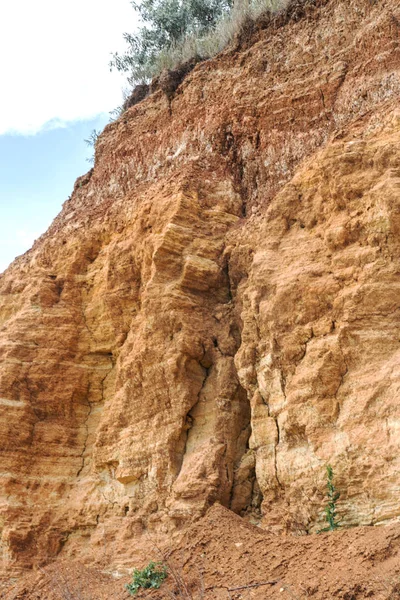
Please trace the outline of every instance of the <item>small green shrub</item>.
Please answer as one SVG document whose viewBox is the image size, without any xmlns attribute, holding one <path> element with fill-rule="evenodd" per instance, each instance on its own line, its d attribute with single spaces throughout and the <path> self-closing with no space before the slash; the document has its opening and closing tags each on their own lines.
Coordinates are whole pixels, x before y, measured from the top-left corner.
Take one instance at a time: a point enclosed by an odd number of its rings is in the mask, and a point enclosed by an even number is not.
<svg viewBox="0 0 400 600">
<path fill-rule="evenodd" d="M 96 143 L 98 138 L 102 132 L 95 129 L 94 128 L 88 138 L 84 140 L 87 146 L 91 147 L 95 149 Z M 91 164 L 94 164 L 95 157 L 94 154 L 90 157 L 85 160 Z"/>
<path fill-rule="evenodd" d="M 90 147 L 95 147 L 95 145 L 99 136 L 100 136 L 101 132 L 100 130 L 98 131 L 95 129 L 93 129 L 88 138 L 83 141 Z"/>
<path fill-rule="evenodd" d="M 110 64 L 111 68 L 131 73 L 129 80 L 131 84 L 143 83 L 156 75 L 158 70 L 156 65 L 159 54 L 172 46 L 178 44 L 189 35 L 201 36 L 215 26 L 220 17 L 232 8 L 233 0 L 140 0 L 131 0 L 131 4 L 140 18 L 141 25 L 136 34 L 125 33 L 124 38 L 128 45 L 127 51 L 122 55 L 115 53 Z"/>
<path fill-rule="evenodd" d="M 133 86 L 143 83 L 148 83 L 165 69 L 174 69 L 179 65 L 195 58 L 201 60 L 208 59 L 224 49 L 243 27 L 246 22 L 257 19 L 261 14 L 268 12 L 274 13 L 286 8 L 290 0 L 141 0 L 143 1 L 131 0 L 132 6 L 139 14 L 142 25 L 135 34 L 124 33 L 124 38 L 128 46 L 124 54 L 114 53 L 109 68 L 128 73 L 128 83 Z"/>
<path fill-rule="evenodd" d="M 147 589 L 159 589 L 161 585 L 167 576 L 167 568 L 163 563 L 151 561 L 143 570 L 134 569 L 132 579 L 132 583 L 125 585 L 130 595 L 134 595 L 138 592 L 140 588 Z"/>
<path fill-rule="evenodd" d="M 325 509 L 326 520 L 329 526 L 318 531 L 318 533 L 336 530 L 340 525 L 340 523 L 337 519 L 337 512 L 336 504 L 340 496 L 340 492 L 337 492 L 333 482 L 334 476 L 333 468 L 328 464 L 326 468 L 327 476 L 327 491 L 328 503 Z"/>
</svg>

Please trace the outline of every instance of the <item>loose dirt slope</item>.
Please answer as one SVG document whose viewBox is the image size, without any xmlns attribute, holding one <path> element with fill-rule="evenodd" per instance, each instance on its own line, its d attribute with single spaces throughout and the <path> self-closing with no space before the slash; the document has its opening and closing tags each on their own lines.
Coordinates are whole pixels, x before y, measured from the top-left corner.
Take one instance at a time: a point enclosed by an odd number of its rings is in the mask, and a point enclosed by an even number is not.
<svg viewBox="0 0 400 600">
<path fill-rule="evenodd" d="M 272 598 L 303 600 L 311 597 L 316 600 L 373 598 L 383 600 L 400 598 L 400 525 L 381 528 L 359 528 L 297 538 L 276 536 L 250 525 L 223 507 L 215 505 L 202 520 L 188 531 L 179 548 L 166 558 L 173 571 L 159 591 L 140 591 L 136 597 L 162 600 L 169 598 L 223 600 L 243 600 Z M 84 600 L 105 599 L 126 600 L 131 596 L 123 589 L 129 578 L 114 579 L 74 564 L 60 563 L 28 578 L 5 596 L 7 600 L 19 600 L 23 598 L 56 600 L 67 597 L 68 590 L 72 598 Z M 151 558 L 161 559 L 155 547 Z M 173 579 L 179 579 L 180 588 Z"/>
<path fill-rule="evenodd" d="M 161 90 L 130 109 L 115 123 L 108 125 L 97 143 L 95 168 L 77 181 L 72 195 L 47 233 L 0 277 L 0 443 L 1 447 L 0 534 L 1 572 L 5 581 L 57 559 L 96 565 L 107 557 L 107 569 L 123 571 L 146 560 L 154 540 L 162 547 L 176 548 L 188 526 L 217 501 L 273 534 L 316 532 L 323 522 L 324 465 L 332 463 L 342 495 L 341 510 L 345 526 L 397 523 L 400 515 L 399 306 L 400 92 L 399 7 L 397 0 L 332 0 L 318 3 L 302 3 L 274 21 L 262 23 L 216 59 L 197 66 L 178 89 L 170 107 Z"/>
</svg>

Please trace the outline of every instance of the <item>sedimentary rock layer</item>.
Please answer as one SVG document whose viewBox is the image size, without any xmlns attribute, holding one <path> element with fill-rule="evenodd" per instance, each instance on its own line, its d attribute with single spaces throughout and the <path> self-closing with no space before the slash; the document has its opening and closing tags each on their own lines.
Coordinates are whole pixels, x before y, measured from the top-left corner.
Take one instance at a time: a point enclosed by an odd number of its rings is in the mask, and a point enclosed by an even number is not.
<svg viewBox="0 0 400 600">
<path fill-rule="evenodd" d="M 330 0 L 260 25 L 215 59 L 198 65 L 178 89 L 170 107 L 161 90 L 127 111 L 98 138 L 94 169 L 77 181 L 72 195 L 47 233 L 0 277 L 0 442 L 1 446 L 0 545 L 4 572 L 13 573 L 64 556 L 95 560 L 107 553 L 122 564 L 152 535 L 164 540 L 179 533 L 217 500 L 268 529 L 311 532 L 321 527 L 325 464 L 333 464 L 342 496 L 342 519 L 349 524 L 378 524 L 398 518 L 399 458 L 398 360 L 399 348 L 399 280 L 400 116 L 396 106 L 400 88 L 399 7 L 394 0 L 379 2 Z"/>
</svg>

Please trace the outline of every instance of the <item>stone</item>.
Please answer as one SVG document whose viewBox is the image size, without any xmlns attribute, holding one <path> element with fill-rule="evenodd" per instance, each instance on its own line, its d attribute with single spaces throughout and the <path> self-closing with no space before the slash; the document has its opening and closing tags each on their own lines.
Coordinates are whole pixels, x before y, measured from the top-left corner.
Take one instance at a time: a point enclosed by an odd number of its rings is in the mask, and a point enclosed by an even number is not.
<svg viewBox="0 0 400 600">
<path fill-rule="evenodd" d="M 395 0 L 372 6 L 365 0 L 330 0 L 308 8 L 304 16 L 279 20 L 254 31 L 245 48 L 229 51 L 196 66 L 180 84 L 171 115 L 162 95 L 155 93 L 127 110 L 119 120 L 107 126 L 97 142 L 94 168 L 76 182 L 72 196 L 46 233 L 0 277 L 0 439 L 1 453 L 0 528 L 1 576 L 6 579 L 58 559 L 78 559 L 83 564 L 103 563 L 117 571 L 141 559 L 154 543 L 169 548 L 217 501 L 273 533 L 316 532 L 323 524 L 325 466 L 331 463 L 341 495 L 340 515 L 346 525 L 385 525 L 399 519 L 399 280 L 400 119 L 397 104 L 400 87 L 399 6 Z"/>
</svg>

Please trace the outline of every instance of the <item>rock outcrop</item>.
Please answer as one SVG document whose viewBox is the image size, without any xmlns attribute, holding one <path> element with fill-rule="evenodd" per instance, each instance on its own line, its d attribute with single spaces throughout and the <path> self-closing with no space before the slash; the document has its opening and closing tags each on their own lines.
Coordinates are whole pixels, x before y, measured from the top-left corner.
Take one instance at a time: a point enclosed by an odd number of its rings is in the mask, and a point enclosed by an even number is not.
<svg viewBox="0 0 400 600">
<path fill-rule="evenodd" d="M 73 194 L 48 231 L 0 277 L 0 443 L 1 447 L 0 538 L 3 572 L 8 576 L 63 556 L 94 562 L 107 553 L 114 565 L 127 563 L 150 540 L 171 540 L 216 501 L 268 529 L 301 533 L 316 531 L 323 521 L 324 468 L 332 463 L 342 495 L 341 514 L 346 525 L 386 524 L 400 517 L 399 344 L 400 113 L 397 106 L 400 88 L 399 9 L 397 1 L 332 0 L 306 4 L 301 17 L 292 12 L 263 25 L 213 60 L 197 65 L 168 102 L 161 90 L 132 107 L 106 129 L 97 142 L 95 168 L 76 182 Z"/>
</svg>

